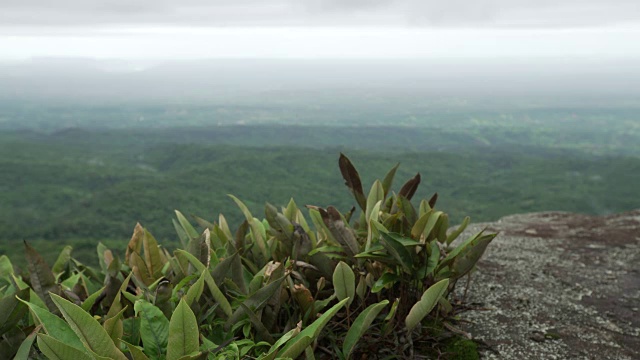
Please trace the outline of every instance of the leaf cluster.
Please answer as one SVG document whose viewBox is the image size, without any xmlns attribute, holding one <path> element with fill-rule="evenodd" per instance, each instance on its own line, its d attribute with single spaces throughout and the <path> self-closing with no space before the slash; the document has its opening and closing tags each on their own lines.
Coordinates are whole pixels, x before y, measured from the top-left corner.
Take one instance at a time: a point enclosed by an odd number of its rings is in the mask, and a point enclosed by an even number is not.
<svg viewBox="0 0 640 360">
<path fill-rule="evenodd" d="M 468 218 L 455 230 L 449 231 L 448 215 L 436 209 L 437 194 L 413 207 L 411 201 L 421 181 L 420 173 L 410 179 L 396 193 L 391 190 L 397 167 L 393 167 L 382 180 L 376 180 L 366 195 L 358 171 L 346 156 L 341 155 L 339 162 L 341 173 L 360 210 L 355 207 L 344 213 L 333 207 L 307 206 L 308 220 L 293 199 L 284 209 L 266 204 L 264 218 L 256 218 L 240 199 L 230 195 L 244 217 L 243 223 L 232 232 L 223 214 L 214 222 L 193 215 L 196 226 L 177 210 L 173 224 L 182 246 L 171 253 L 157 242 L 153 235 L 138 223 L 121 258 L 100 242 L 97 247 L 100 268 L 92 268 L 73 258 L 71 247 L 65 247 L 51 268 L 37 251 L 25 242 L 29 276 L 16 273 L 7 256 L 0 257 L 0 352 L 20 359 L 46 357 L 52 359 L 237 359 L 354 358 L 361 352 L 375 352 L 381 356 L 412 357 L 416 351 L 414 343 L 437 337 L 445 328 L 452 330 L 457 302 L 451 302 L 456 282 L 471 271 L 495 235 L 480 232 L 452 247 L 469 222 Z"/>
</svg>

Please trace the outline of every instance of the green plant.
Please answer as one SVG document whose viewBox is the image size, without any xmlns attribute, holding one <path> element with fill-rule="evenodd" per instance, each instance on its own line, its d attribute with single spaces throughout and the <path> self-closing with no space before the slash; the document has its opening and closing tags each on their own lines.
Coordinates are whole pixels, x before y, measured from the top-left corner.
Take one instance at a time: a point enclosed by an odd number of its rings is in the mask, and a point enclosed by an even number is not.
<svg viewBox="0 0 640 360">
<path fill-rule="evenodd" d="M 398 165 L 391 169 L 382 181 L 376 180 L 365 197 L 358 172 L 347 157 L 341 154 L 339 163 L 342 174 L 360 209 L 342 213 L 333 207 L 307 206 L 313 230 L 293 199 L 281 210 L 267 203 L 263 219 L 256 218 L 240 200 L 231 196 L 245 219 L 233 233 L 223 215 L 213 222 L 194 216 L 194 220 L 204 230 L 198 231 L 179 210 L 173 223 L 183 248 L 170 252 L 138 223 L 121 259 L 101 243 L 97 248 L 100 270 L 85 266 L 71 256 L 71 248 L 64 249 L 51 269 L 35 250 L 25 243 L 30 275 L 27 282 L 14 273 L 8 258 L 0 256 L 0 279 L 8 284 L 0 287 L 0 315 L 5 317 L 0 330 L 7 353 L 65 359 L 77 357 L 81 359 L 158 359 L 297 358 L 303 354 L 308 358 L 352 358 L 364 348 L 408 358 L 421 349 L 413 344 L 426 338 L 436 338 L 445 325 L 451 330 L 456 303 L 450 301 L 456 282 L 469 273 L 495 235 L 481 232 L 451 248 L 453 242 L 469 223 L 468 217 L 458 229 L 448 232 L 448 215 L 435 209 L 437 195 L 415 207 L 410 202 L 420 182 L 420 174 L 408 180 L 397 193 L 390 191 Z"/>
</svg>

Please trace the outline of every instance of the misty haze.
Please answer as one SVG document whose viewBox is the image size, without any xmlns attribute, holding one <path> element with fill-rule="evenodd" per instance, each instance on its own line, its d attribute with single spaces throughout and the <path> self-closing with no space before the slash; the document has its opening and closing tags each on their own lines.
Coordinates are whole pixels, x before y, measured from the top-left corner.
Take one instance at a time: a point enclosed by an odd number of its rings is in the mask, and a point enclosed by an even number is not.
<svg viewBox="0 0 640 360">
<path fill-rule="evenodd" d="M 378 230 L 366 230 L 375 209 L 403 210 L 417 218 L 432 204 L 425 202 L 410 211 L 402 200 L 357 208 L 361 201 L 340 155 L 345 153 L 358 168 L 366 198 L 375 179 L 381 179 L 399 162 L 394 190 L 406 182 L 405 196 L 419 172 L 416 199 L 429 199 L 448 212 L 447 224 L 458 225 L 470 214 L 472 223 L 494 222 L 508 215 L 553 211 L 606 216 L 640 208 L 640 7 L 635 1 L 566 1 L 550 2 L 492 0 L 443 2 L 410 0 L 350 1 L 319 0 L 138 2 L 58 1 L 29 0 L 0 2 L 0 255 L 26 267 L 22 253 L 25 239 L 52 265 L 64 245 L 72 245 L 77 277 L 93 270 L 78 261 L 124 278 L 119 270 L 106 269 L 105 259 L 121 258 L 138 222 L 171 251 L 193 237 L 180 214 L 196 225 L 192 231 L 218 237 L 226 220 L 238 244 L 262 226 L 265 236 L 278 231 L 266 220 L 253 222 L 227 194 L 235 195 L 256 218 L 262 219 L 267 202 L 285 210 L 292 197 L 302 212 L 332 205 L 341 213 L 336 221 L 353 222 L 353 233 L 370 240 Z M 243 277 L 252 276 L 261 268 L 242 256 Z M 13 286 L 0 268 L 0 293 Z M 0 332 L 0 359 L 8 348 L 9 337 Z M 294 260 L 286 271 L 298 271 L 304 262 Z M 211 339 L 211 349 L 234 338 Z M 96 244 L 102 257 L 107 246 L 115 251 L 96 260 Z M 234 301 L 250 296 L 235 288 Z M 310 288 L 322 283 L 315 278 L 304 285 Z M 398 226 L 412 234 L 409 221 Z M 294 221 L 291 229 L 306 231 Z M 23 328 L 24 339 L 34 328 Z M 149 288 L 160 287 L 159 277 Z"/>
</svg>

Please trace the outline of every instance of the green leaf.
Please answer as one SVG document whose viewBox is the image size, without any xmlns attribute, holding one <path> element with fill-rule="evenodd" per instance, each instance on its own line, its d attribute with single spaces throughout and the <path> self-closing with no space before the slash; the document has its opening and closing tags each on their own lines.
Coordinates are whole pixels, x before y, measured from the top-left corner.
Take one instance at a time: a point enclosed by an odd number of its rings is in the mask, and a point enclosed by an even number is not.
<svg viewBox="0 0 640 360">
<path fill-rule="evenodd" d="M 14 272 L 13 266 L 9 258 L 5 255 L 1 255 L 0 258 L 0 279 L 2 279 L 9 280 L 11 276 Z"/>
<path fill-rule="evenodd" d="M 243 301 L 246 306 L 254 311 L 257 311 L 265 306 L 272 297 L 280 294 L 281 287 L 286 277 L 284 276 L 275 280 L 263 287 Z M 245 312 L 243 307 L 238 307 L 234 313 L 229 318 L 225 324 L 225 328 L 229 329 L 232 325 L 236 323 L 241 319 Z"/>
<path fill-rule="evenodd" d="M 411 309 L 405 320 L 406 326 L 408 331 L 413 330 L 432 310 L 438 302 L 440 298 L 445 292 L 449 284 L 449 279 L 444 279 L 430 286 L 423 294 L 421 298 Z"/>
<path fill-rule="evenodd" d="M 446 244 L 449 245 L 466 229 L 470 222 L 470 217 L 466 216 L 463 221 L 461 225 L 454 231 L 453 231 L 447 236 L 446 240 Z"/>
<path fill-rule="evenodd" d="M 198 302 L 203 292 L 205 282 L 206 274 L 204 273 L 208 273 L 208 269 L 204 269 L 194 284 L 190 286 L 184 299 L 189 307 L 194 301 Z"/>
<path fill-rule="evenodd" d="M 36 338 L 37 332 L 39 331 L 39 327 L 36 327 L 32 333 L 22 342 L 13 360 L 29 360 L 29 356 L 33 343 Z"/>
<path fill-rule="evenodd" d="M 47 334 L 64 343 L 80 350 L 84 351 L 84 346 L 76 334 L 64 320 L 57 316 L 51 313 L 47 310 L 27 301 L 22 301 L 29 309 L 36 324 L 42 325 L 42 326 Z"/>
<path fill-rule="evenodd" d="M 184 356 L 191 355 L 198 352 L 199 346 L 199 332 L 196 318 L 189 305 L 182 299 L 174 311 L 169 324 L 169 340 L 166 360 L 177 360 Z"/>
<path fill-rule="evenodd" d="M 456 257 L 470 250 L 470 248 L 480 245 L 483 252 L 489 242 L 493 240 L 497 234 L 484 235 L 484 228 L 483 230 L 471 236 L 465 240 L 462 244 L 458 245 L 455 249 L 448 253 L 446 257 L 439 263 L 438 267 L 435 272 L 437 273 L 446 266 L 453 262 Z"/>
<path fill-rule="evenodd" d="M 420 237 L 424 232 L 426 226 L 432 212 L 432 210 L 429 210 L 421 216 L 418 219 L 414 224 L 411 230 L 411 237 L 415 239 L 420 239 Z"/>
<path fill-rule="evenodd" d="M 250 227 L 254 240 L 256 244 L 260 250 L 264 260 L 269 259 L 269 254 L 264 233 L 264 229 L 262 226 L 261 222 L 254 218 L 249 210 L 244 203 L 234 196 L 230 194 L 229 195 L 241 210 L 245 217 Z"/>
<path fill-rule="evenodd" d="M 336 267 L 333 274 L 333 283 L 335 292 L 337 297 L 340 302 L 345 299 L 349 299 L 347 303 L 347 307 L 350 305 L 354 298 L 355 294 L 355 275 L 351 267 L 341 260 Z"/>
<path fill-rule="evenodd" d="M 113 341 L 115 345 L 118 345 L 121 338 L 122 338 L 124 331 L 122 318 L 125 310 L 128 308 L 124 307 L 123 309 L 119 311 L 116 315 L 110 317 L 104 322 L 103 326 L 107 333 Z"/>
<path fill-rule="evenodd" d="M 176 210 L 175 211 L 176 216 L 178 219 L 178 221 L 186 233 L 191 239 L 198 238 L 199 234 L 186 218 L 184 216 L 180 211 Z"/>
<path fill-rule="evenodd" d="M 160 359 L 164 353 L 167 346 L 169 327 L 169 321 L 164 315 L 160 309 L 152 304 L 144 300 L 139 300 L 134 304 L 135 314 L 141 318 L 140 329 L 140 333 L 141 339 L 144 345 L 144 353 L 153 359 Z"/>
<path fill-rule="evenodd" d="M 368 223 L 371 218 L 373 210 L 377 203 L 383 201 L 385 195 L 382 183 L 377 179 L 372 186 L 368 196 L 367 201 L 365 215 L 365 219 Z"/>
<path fill-rule="evenodd" d="M 145 229 L 143 240 L 144 257 L 150 274 L 156 279 L 162 276 L 162 269 L 164 264 L 161 258 L 159 247 L 157 242 L 153 235 Z"/>
<path fill-rule="evenodd" d="M 389 193 L 397 170 L 400 164 L 401 163 L 399 163 L 389 170 L 382 182 L 383 190 L 384 190 L 384 194 L 383 198 L 386 198 Z"/>
<path fill-rule="evenodd" d="M 68 245 L 63 248 L 63 249 L 60 253 L 52 269 L 53 272 L 55 276 L 56 276 L 64 272 L 71 258 L 72 247 Z"/>
<path fill-rule="evenodd" d="M 186 258 L 194 267 L 198 272 L 203 272 L 205 277 L 205 281 L 213 297 L 218 303 L 223 312 L 228 316 L 231 316 L 232 310 L 230 303 L 218 287 L 210 273 L 208 272 L 203 264 L 191 254 L 183 250 L 177 250 L 173 252 L 177 255 L 180 255 Z"/>
<path fill-rule="evenodd" d="M 278 353 L 278 357 L 295 359 L 304 352 L 306 348 L 316 340 L 324 327 L 330 320 L 346 303 L 349 299 L 344 299 L 331 308 L 310 325 L 289 341 L 287 343 Z"/>
<path fill-rule="evenodd" d="M 80 307 L 70 302 L 55 294 L 51 294 L 51 298 L 55 304 L 60 310 L 65 319 L 87 349 L 97 354 L 119 360 L 126 360 L 126 356 L 116 347 L 106 331 L 94 318 Z"/>
<path fill-rule="evenodd" d="M 388 233 L 382 232 L 381 230 L 380 235 L 381 235 L 380 242 L 393 258 L 401 265 L 405 272 L 411 273 L 413 264 L 413 259 L 412 255 L 403 244 L 398 241 L 392 236 Z"/>
<path fill-rule="evenodd" d="M 362 210 L 366 210 L 366 200 L 363 189 L 359 174 L 352 163 L 345 155 L 341 153 L 339 160 L 339 167 L 344 180 L 345 180 L 345 184 L 351 191 Z"/>
<path fill-rule="evenodd" d="M 84 311 L 89 312 L 97 300 L 102 294 L 105 289 L 105 287 L 103 287 L 98 290 L 90 295 L 82 302 L 81 306 Z"/>
<path fill-rule="evenodd" d="M 55 294 L 60 294 L 60 289 L 51 270 L 39 253 L 25 241 L 24 243 L 31 283 L 32 288 L 36 293 L 44 302 L 49 310 L 53 312 L 57 312 L 57 308 L 48 295 L 49 291 Z"/>
<path fill-rule="evenodd" d="M 475 265 L 484 253 L 489 244 L 498 234 L 489 234 L 481 236 L 473 241 L 463 248 L 453 260 L 450 267 L 456 279 L 461 277 L 468 273 Z"/>
<path fill-rule="evenodd" d="M 24 289 L 10 295 L 7 295 L 0 299 L 0 336 L 8 331 L 15 326 L 26 313 L 29 309 L 17 298 L 24 299 L 28 299 L 30 293 L 29 289 Z"/>
<path fill-rule="evenodd" d="M 48 335 L 42 334 L 37 334 L 37 343 L 40 350 L 48 359 L 53 360 L 93 360 L 93 358 L 86 352 L 79 350 L 60 341 Z"/>
<path fill-rule="evenodd" d="M 373 284 L 371 292 L 376 293 L 380 291 L 386 286 L 390 284 L 394 283 L 400 279 L 400 278 L 401 277 L 396 274 L 388 272 L 386 272 Z"/>
<path fill-rule="evenodd" d="M 343 353 L 346 359 L 348 359 L 355 346 L 364 333 L 369 330 L 371 324 L 380 312 L 389 302 L 388 300 L 384 300 L 378 303 L 368 306 L 365 310 L 360 313 L 349 329 L 344 339 L 343 346 Z"/>
<path fill-rule="evenodd" d="M 134 360 L 149 360 L 149 358 L 145 355 L 141 349 L 125 341 L 121 340 L 121 342 L 125 344 L 129 350 L 129 352 Z"/>
</svg>

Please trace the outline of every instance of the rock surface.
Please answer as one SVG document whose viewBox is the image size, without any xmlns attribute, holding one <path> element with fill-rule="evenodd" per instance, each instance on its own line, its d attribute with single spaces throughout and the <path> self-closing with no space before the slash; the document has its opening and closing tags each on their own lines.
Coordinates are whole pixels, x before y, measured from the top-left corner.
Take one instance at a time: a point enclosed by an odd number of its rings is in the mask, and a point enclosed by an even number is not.
<svg viewBox="0 0 640 360">
<path fill-rule="evenodd" d="M 470 322 L 462 327 L 476 339 L 487 345 L 481 355 L 486 359 L 640 359 L 640 209 L 629 213 L 600 217 L 554 212 L 509 216 L 493 223 L 477 224 L 469 228 L 468 233 L 487 227 L 489 231 L 497 231 L 501 234 L 491 243 L 473 275 L 466 301 L 476 308 L 485 308 L 463 313 L 461 318 Z M 464 289 L 466 280 L 459 281 L 458 289 Z"/>
</svg>

